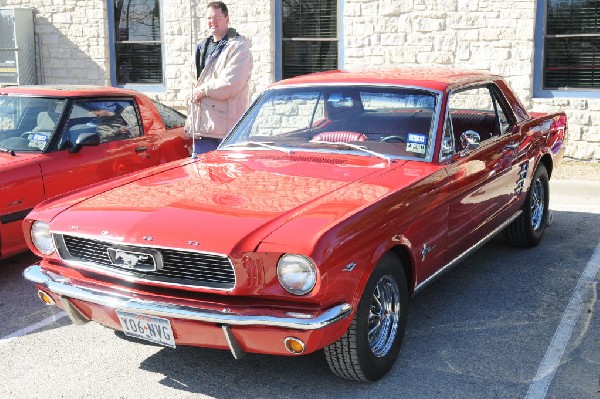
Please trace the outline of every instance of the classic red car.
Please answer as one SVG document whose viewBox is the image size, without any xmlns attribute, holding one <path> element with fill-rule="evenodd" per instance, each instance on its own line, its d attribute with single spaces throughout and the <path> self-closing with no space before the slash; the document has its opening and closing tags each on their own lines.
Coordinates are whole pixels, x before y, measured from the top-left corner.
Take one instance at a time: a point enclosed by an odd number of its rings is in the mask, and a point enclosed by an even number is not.
<svg viewBox="0 0 600 399">
<path fill-rule="evenodd" d="M 301 355 L 323 349 L 332 371 L 343 378 L 365 381 L 378 380 L 390 370 L 399 352 L 405 329 L 409 298 L 503 229 L 511 243 L 528 248 L 539 243 L 548 222 L 549 177 L 565 152 L 566 116 L 560 113 L 532 118 L 500 77 L 478 72 L 419 69 L 400 70 L 320 73 L 278 82 L 260 96 L 215 152 L 137 173 L 43 203 L 27 217 L 23 225 L 31 247 L 43 259 L 23 272 L 26 278 L 36 283 L 42 301 L 63 308 L 74 323 L 93 321 L 135 337 L 169 346 L 184 345 L 229 349 L 236 358 L 247 352 L 281 355 Z"/>
<path fill-rule="evenodd" d="M 35 205 L 47 198 L 106 179 L 188 156 L 189 141 L 182 131 L 186 116 L 162 104 L 154 102 L 144 95 L 133 91 L 106 87 L 58 86 L 0 88 L 0 260 L 27 250 L 21 227 L 22 221 Z"/>
</svg>

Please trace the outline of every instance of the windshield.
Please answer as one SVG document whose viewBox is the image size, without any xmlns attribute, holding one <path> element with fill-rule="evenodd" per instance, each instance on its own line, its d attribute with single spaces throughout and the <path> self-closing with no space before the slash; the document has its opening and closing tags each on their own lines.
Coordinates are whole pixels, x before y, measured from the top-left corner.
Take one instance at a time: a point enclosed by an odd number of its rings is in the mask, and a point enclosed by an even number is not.
<svg viewBox="0 0 600 399">
<path fill-rule="evenodd" d="M 9 96 L 0 96 L 0 148 L 20 152 L 43 152 L 51 141 L 66 101 L 61 99 Z"/>
<path fill-rule="evenodd" d="M 245 116 L 221 145 L 219 149 L 240 149 L 263 150 L 276 148 L 286 152 L 298 151 L 341 152 L 395 159 L 432 160 L 436 108 L 439 97 L 437 93 L 412 88 L 365 86 L 316 86 L 312 87 L 294 87 L 269 90 L 253 104 Z"/>
</svg>

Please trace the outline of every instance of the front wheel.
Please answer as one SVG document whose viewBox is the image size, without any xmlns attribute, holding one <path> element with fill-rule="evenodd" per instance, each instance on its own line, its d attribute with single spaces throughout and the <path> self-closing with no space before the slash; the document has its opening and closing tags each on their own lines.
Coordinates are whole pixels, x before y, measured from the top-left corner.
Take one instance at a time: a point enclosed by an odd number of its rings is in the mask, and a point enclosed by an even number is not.
<svg viewBox="0 0 600 399">
<path fill-rule="evenodd" d="M 408 298 L 406 278 L 400 260 L 392 254 L 388 254 L 382 259 L 373 272 L 366 285 L 353 320 L 349 328 L 340 340 L 324 348 L 327 361 L 332 371 L 337 375 L 343 378 L 364 382 L 377 380 L 384 376 L 392 367 L 399 353 L 405 330 L 407 317 Z"/>
<path fill-rule="evenodd" d="M 548 224 L 549 214 L 549 180 L 546 168 L 541 162 L 534 174 L 531 185 L 527 194 L 522 210 L 522 214 L 505 229 L 504 234 L 508 241 L 513 245 L 527 248 L 536 246 L 540 242 L 544 232 Z"/>
</svg>

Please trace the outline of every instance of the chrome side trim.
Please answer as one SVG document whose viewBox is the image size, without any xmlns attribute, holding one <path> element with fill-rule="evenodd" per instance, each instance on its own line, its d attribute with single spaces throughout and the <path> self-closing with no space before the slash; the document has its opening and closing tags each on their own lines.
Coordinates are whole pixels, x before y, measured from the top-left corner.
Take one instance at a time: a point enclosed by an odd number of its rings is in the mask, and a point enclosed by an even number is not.
<svg viewBox="0 0 600 399">
<path fill-rule="evenodd" d="M 232 312 L 228 309 L 219 311 L 188 306 L 177 305 L 163 302 L 154 302 L 138 299 L 128 295 L 112 293 L 105 290 L 85 288 L 74 285 L 69 279 L 44 270 L 38 265 L 34 265 L 27 268 L 23 273 L 25 278 L 37 284 L 44 286 L 50 291 L 58 295 L 121 310 L 140 313 L 162 317 L 198 321 L 217 324 L 278 327 L 301 330 L 318 330 L 347 317 L 352 312 L 352 306 L 347 303 L 340 304 L 313 315 L 302 314 L 301 317 L 295 317 L 282 311 L 280 316 L 270 316 L 258 314 L 241 315 Z M 273 309 L 268 309 L 271 313 Z"/>
<path fill-rule="evenodd" d="M 442 275 L 450 270 L 470 254 L 482 246 L 521 215 L 522 210 L 519 210 L 499 226 L 490 233 L 446 265 L 441 268 L 431 276 L 419 284 L 417 286 L 414 291 L 414 295 L 418 294 L 422 290 Z"/>
</svg>

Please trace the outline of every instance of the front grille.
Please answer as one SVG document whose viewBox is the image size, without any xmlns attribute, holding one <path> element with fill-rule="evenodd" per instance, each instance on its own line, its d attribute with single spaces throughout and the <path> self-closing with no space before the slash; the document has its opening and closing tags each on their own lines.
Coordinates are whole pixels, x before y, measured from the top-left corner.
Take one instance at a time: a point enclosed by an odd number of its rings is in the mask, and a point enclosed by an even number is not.
<svg viewBox="0 0 600 399">
<path fill-rule="evenodd" d="M 206 287 L 225 290 L 233 289 L 235 285 L 235 273 L 229 258 L 223 255 L 205 253 L 162 248 L 150 248 L 124 245 L 71 235 L 55 234 L 55 241 L 61 257 L 68 261 L 83 262 L 87 266 L 92 265 L 104 270 L 127 274 L 140 279 L 179 285 Z M 108 248 L 116 248 L 134 253 L 146 251 L 160 254 L 162 261 L 162 267 L 158 270 L 135 270 L 115 265 L 109 255 Z"/>
</svg>

